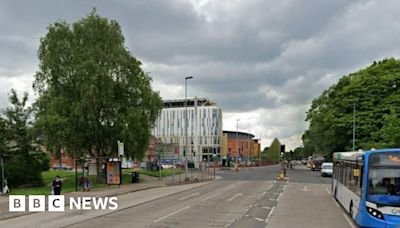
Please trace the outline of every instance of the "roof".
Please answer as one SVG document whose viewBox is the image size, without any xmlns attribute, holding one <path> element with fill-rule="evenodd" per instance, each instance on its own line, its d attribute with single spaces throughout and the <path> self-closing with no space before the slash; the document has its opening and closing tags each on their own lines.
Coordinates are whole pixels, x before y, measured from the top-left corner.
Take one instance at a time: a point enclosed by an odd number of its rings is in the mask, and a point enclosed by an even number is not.
<svg viewBox="0 0 400 228">
<path fill-rule="evenodd" d="M 187 107 L 194 107 L 197 101 L 197 105 L 198 107 L 205 106 L 216 106 L 216 102 L 210 100 L 206 98 L 198 98 L 196 97 L 192 99 L 187 99 Z M 164 100 L 164 108 L 180 108 L 185 107 L 185 99 L 178 99 L 174 100 Z"/>
</svg>

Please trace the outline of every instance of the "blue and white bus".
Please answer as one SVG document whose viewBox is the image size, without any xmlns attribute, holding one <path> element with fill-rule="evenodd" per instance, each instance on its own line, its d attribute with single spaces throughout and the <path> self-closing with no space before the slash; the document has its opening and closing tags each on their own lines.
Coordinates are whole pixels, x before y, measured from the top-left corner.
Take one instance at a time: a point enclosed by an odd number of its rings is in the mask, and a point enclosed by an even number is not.
<svg viewBox="0 0 400 228">
<path fill-rule="evenodd" d="M 377 228 L 382 227 L 389 228 L 396 227 L 400 228 L 400 149 L 380 149 L 361 152 L 338 152 L 333 154 L 333 162 L 334 166 L 332 182 L 332 192 L 335 199 L 340 202 L 343 207 L 350 215 L 357 224 L 362 227 L 372 227 Z"/>
</svg>

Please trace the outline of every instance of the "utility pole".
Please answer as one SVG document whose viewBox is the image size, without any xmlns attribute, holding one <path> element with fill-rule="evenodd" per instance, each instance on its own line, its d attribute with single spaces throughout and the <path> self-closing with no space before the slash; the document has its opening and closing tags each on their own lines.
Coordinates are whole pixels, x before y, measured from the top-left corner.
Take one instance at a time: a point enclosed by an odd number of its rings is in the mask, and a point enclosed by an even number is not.
<svg viewBox="0 0 400 228">
<path fill-rule="evenodd" d="M 3 193 L 4 193 L 3 190 L 5 186 L 4 185 L 4 159 L 2 158 L 0 158 L 1 168 L 2 166 L 1 171 L 1 190 L 0 192 Z"/>
<path fill-rule="evenodd" d="M 236 140 L 236 169 L 238 169 L 238 164 L 239 148 L 238 133 L 238 122 L 241 120 L 237 119 L 236 123 L 237 122 Z"/>
<path fill-rule="evenodd" d="M 187 141 L 188 135 L 188 123 L 187 98 L 187 80 L 192 79 L 194 78 L 191 76 L 187 76 L 189 77 L 185 77 L 185 143 L 184 147 L 185 165 L 185 182 L 188 178 L 188 154 L 186 153 L 190 152 L 188 150 L 188 145 Z"/>
<path fill-rule="evenodd" d="M 260 143 L 259 156 L 259 167 L 261 167 L 261 143 L 262 133 L 260 133 Z"/>
<path fill-rule="evenodd" d="M 355 102 L 353 105 L 353 140 L 352 151 L 355 151 L 355 111 L 356 113 Z"/>
</svg>

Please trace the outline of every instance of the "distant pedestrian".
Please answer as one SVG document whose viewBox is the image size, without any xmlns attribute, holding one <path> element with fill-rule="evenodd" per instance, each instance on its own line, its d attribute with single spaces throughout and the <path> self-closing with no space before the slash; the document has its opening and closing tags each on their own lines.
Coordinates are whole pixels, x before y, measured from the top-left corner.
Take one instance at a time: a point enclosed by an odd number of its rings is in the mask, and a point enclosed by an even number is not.
<svg viewBox="0 0 400 228">
<path fill-rule="evenodd" d="M 83 180 L 83 189 L 85 192 L 89 191 L 89 188 L 90 186 L 89 183 L 90 185 L 89 180 L 87 177 L 84 177 Z"/>
<path fill-rule="evenodd" d="M 56 179 L 54 180 L 52 185 L 53 189 L 54 195 L 60 195 L 61 193 L 62 186 L 62 182 L 60 178 L 60 176 L 56 176 Z"/>
<path fill-rule="evenodd" d="M 2 193 L 9 193 L 10 191 L 9 186 L 8 188 L 8 183 L 6 179 L 4 179 L 4 186 L 2 190 Z"/>
</svg>

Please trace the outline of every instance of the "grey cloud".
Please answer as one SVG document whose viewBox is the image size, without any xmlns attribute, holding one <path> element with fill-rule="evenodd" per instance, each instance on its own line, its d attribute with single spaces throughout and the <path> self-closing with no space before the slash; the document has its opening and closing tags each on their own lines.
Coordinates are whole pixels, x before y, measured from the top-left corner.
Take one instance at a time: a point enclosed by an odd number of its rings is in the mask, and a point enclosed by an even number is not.
<svg viewBox="0 0 400 228">
<path fill-rule="evenodd" d="M 17 0 L 0 2 L 0 30 L 2 34 L 0 41 L 0 81 L 2 85 L 0 92 L 0 108 L 5 106 L 5 94 L 14 84 L 6 80 L 12 76 L 16 81 L 22 75 L 33 74 L 38 62 L 36 54 L 40 38 L 45 35 L 47 26 L 58 20 L 64 20 L 71 23 L 85 16 L 95 6 L 99 14 L 119 22 L 125 35 L 127 48 L 144 64 L 144 68 L 161 88 L 184 86 L 184 76 L 193 75 L 196 79 L 189 81 L 189 96 L 207 97 L 218 102 L 225 112 L 240 113 L 255 111 L 263 113 L 258 122 L 273 129 L 272 134 L 289 139 L 301 134 L 305 127 L 304 114 L 312 100 L 342 76 L 369 65 L 372 61 L 387 57 L 398 57 L 400 52 L 400 27 L 396 25 L 400 4 L 394 0 L 383 3 L 374 0 L 302 1 L 293 0 L 281 1 L 250 0 L 246 1 L 209 1 L 201 5 L 186 0 L 164 1 L 160 0 L 142 1 L 66 1 L 68 0 L 31 2 Z M 28 84 L 25 77 L 23 84 Z"/>
</svg>

